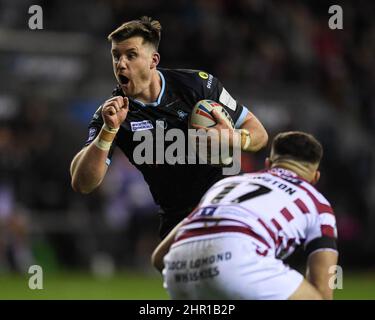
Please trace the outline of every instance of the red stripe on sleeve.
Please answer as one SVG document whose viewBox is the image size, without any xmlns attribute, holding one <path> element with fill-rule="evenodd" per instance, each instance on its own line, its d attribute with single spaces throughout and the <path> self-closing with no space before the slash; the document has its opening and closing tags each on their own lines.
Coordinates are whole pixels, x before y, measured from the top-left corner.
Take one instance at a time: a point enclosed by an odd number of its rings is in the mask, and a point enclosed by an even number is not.
<svg viewBox="0 0 375 320">
<path fill-rule="evenodd" d="M 293 216 L 287 208 L 283 208 L 281 211 L 281 213 L 285 218 L 288 222 L 289 222 L 295 218 Z"/>
<path fill-rule="evenodd" d="M 304 214 L 310 213 L 309 212 L 309 211 L 305 203 L 300 199 L 297 199 L 294 201 L 295 203 L 302 212 Z"/>
<path fill-rule="evenodd" d="M 282 229 L 281 225 L 274 219 L 271 219 L 271 221 L 277 229 L 279 231 L 283 230 Z"/>
<path fill-rule="evenodd" d="M 331 206 L 326 204 L 321 203 L 313 194 L 313 193 L 306 188 L 300 185 L 299 186 L 300 188 L 306 191 L 314 203 L 315 206 L 319 214 L 327 213 L 330 214 L 334 215 L 334 212 Z"/>
<path fill-rule="evenodd" d="M 267 231 L 274 242 L 276 245 L 277 243 L 276 235 L 273 232 L 266 224 L 262 219 L 258 218 L 258 220 L 266 230 Z"/>
<path fill-rule="evenodd" d="M 321 231 L 323 236 L 334 237 L 335 237 L 335 232 L 333 227 L 329 225 L 321 225 Z"/>
<path fill-rule="evenodd" d="M 321 203 L 317 201 L 316 203 L 315 201 L 315 205 L 319 213 L 319 214 L 326 213 L 334 215 L 334 213 L 332 207 L 328 205 L 324 204 Z"/>
</svg>

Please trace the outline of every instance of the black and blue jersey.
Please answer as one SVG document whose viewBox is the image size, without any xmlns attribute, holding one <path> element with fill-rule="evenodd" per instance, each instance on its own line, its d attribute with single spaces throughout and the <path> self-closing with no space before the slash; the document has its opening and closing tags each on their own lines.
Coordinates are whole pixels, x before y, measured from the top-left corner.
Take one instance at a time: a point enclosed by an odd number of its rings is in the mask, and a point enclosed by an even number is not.
<svg viewBox="0 0 375 320">
<path fill-rule="evenodd" d="M 140 142 L 133 139 L 135 132 L 143 130 L 149 130 L 155 138 L 156 126 L 162 124 L 166 132 L 171 129 L 177 128 L 182 130 L 186 137 L 189 126 L 189 116 L 195 104 L 201 99 L 210 99 L 221 103 L 234 121 L 236 129 L 240 127 L 249 111 L 242 105 L 236 102 L 226 90 L 217 78 L 203 71 L 171 69 L 158 68 L 162 83 L 162 89 L 156 102 L 146 104 L 134 99 L 129 98 L 129 111 L 125 120 L 122 124 L 112 145 L 107 161 L 109 165 L 114 149 L 118 148 L 125 154 L 133 165 L 141 171 L 148 185 L 156 203 L 160 206 L 166 216 L 175 220 L 179 220 L 197 205 L 204 193 L 217 181 L 223 178 L 222 168 L 206 164 L 183 164 L 177 163 L 173 165 L 167 163 L 161 164 L 137 164 L 133 159 L 134 150 Z M 103 124 L 100 107 L 95 113 L 89 125 L 89 137 L 85 145 L 90 144 L 98 134 Z M 119 86 L 114 89 L 112 96 L 124 96 L 123 92 Z M 165 142 L 165 151 L 169 142 Z"/>
</svg>

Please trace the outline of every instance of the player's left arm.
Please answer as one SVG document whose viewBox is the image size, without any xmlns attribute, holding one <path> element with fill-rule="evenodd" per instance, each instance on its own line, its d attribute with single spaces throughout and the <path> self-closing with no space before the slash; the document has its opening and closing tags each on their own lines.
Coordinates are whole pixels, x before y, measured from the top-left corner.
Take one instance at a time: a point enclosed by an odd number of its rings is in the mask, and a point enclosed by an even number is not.
<svg viewBox="0 0 375 320">
<path fill-rule="evenodd" d="M 184 222 L 184 220 L 182 220 L 179 224 L 174 227 L 170 232 L 160 243 L 153 252 L 151 258 L 151 262 L 154 267 L 159 271 L 162 272 L 162 271 L 164 267 L 164 257 L 168 252 L 171 246 L 172 245 L 176 235 L 179 228 Z"/>
<path fill-rule="evenodd" d="M 306 234 L 305 249 L 307 256 L 307 260 L 306 277 L 309 282 L 318 289 L 324 299 L 333 299 L 333 288 L 330 288 L 330 278 L 333 276 L 331 268 L 337 266 L 338 259 L 337 238 L 337 231 L 336 220 L 333 209 L 327 200 L 320 193 L 315 193 L 316 202 L 320 205 L 316 206 L 317 211 L 311 218 Z"/>
<path fill-rule="evenodd" d="M 255 152 L 266 146 L 268 139 L 267 131 L 259 120 L 253 113 L 249 111 L 247 107 L 241 104 L 231 96 L 231 94 L 227 91 L 219 80 L 211 75 L 203 72 L 206 76 L 200 79 L 201 83 L 201 99 L 210 99 L 219 102 L 221 104 L 231 117 L 234 123 L 234 128 L 239 130 L 229 130 L 233 136 L 229 139 L 231 147 L 232 145 L 233 147 L 234 135 L 238 134 L 241 142 L 241 150 L 249 152 Z M 224 129 L 231 129 L 225 122 L 220 120 L 220 113 L 214 110 L 212 114 L 218 124 L 211 128 L 214 128 L 219 130 Z"/>
<path fill-rule="evenodd" d="M 241 138 L 241 149 L 244 151 L 255 152 L 266 146 L 268 140 L 268 136 L 267 132 L 261 123 L 254 114 L 253 115 L 249 110 L 243 123 L 240 127 L 241 131 L 240 130 Z"/>
<path fill-rule="evenodd" d="M 313 252 L 309 255 L 307 263 L 306 277 L 309 282 L 319 291 L 324 299 L 329 300 L 333 300 L 333 288 L 330 287 L 330 279 L 334 274 L 330 273 L 330 268 L 337 265 L 338 259 L 338 252 L 333 250 L 320 250 Z"/>
</svg>

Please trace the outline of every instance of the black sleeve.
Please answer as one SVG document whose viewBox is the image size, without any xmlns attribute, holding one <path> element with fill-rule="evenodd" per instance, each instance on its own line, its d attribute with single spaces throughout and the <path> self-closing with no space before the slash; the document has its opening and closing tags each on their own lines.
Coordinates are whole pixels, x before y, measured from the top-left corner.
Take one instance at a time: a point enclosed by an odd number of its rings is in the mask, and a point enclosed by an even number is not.
<svg viewBox="0 0 375 320">
<path fill-rule="evenodd" d="M 322 237 L 315 238 L 315 239 L 308 243 L 305 249 L 305 251 L 307 256 L 311 254 L 313 252 L 320 249 L 332 249 L 337 251 L 337 242 L 336 238 L 326 236 L 322 236 Z"/>
<path fill-rule="evenodd" d="M 203 93 L 202 99 L 209 99 L 220 103 L 224 106 L 225 110 L 229 113 L 235 124 L 235 128 L 239 128 L 243 123 L 245 118 L 249 111 L 245 106 L 237 102 L 229 93 L 218 79 L 212 75 L 202 71 L 198 71 L 198 76 L 200 79 Z"/>
<path fill-rule="evenodd" d="M 102 106 L 100 106 L 96 111 L 93 116 L 88 126 L 89 132 L 88 137 L 85 143 L 85 147 L 86 146 L 92 143 L 92 141 L 96 138 L 100 131 L 104 123 L 104 122 L 101 115 Z"/>
</svg>

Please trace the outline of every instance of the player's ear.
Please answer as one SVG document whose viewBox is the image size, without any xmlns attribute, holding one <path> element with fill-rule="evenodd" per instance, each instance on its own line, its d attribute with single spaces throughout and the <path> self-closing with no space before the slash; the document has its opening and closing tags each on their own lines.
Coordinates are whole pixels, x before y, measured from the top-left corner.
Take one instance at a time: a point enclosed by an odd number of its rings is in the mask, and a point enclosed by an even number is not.
<svg viewBox="0 0 375 320">
<path fill-rule="evenodd" d="M 272 163 L 269 157 L 266 157 L 265 162 L 265 168 L 267 169 L 271 168 L 271 165 Z"/>
<path fill-rule="evenodd" d="M 313 180 L 312 179 L 311 184 L 313 184 L 313 185 L 317 183 L 319 181 L 320 177 L 320 172 L 318 169 L 315 173 Z"/>
<path fill-rule="evenodd" d="M 156 68 L 160 61 L 160 54 L 156 51 L 152 53 L 152 58 L 150 66 L 150 69 Z"/>
</svg>

